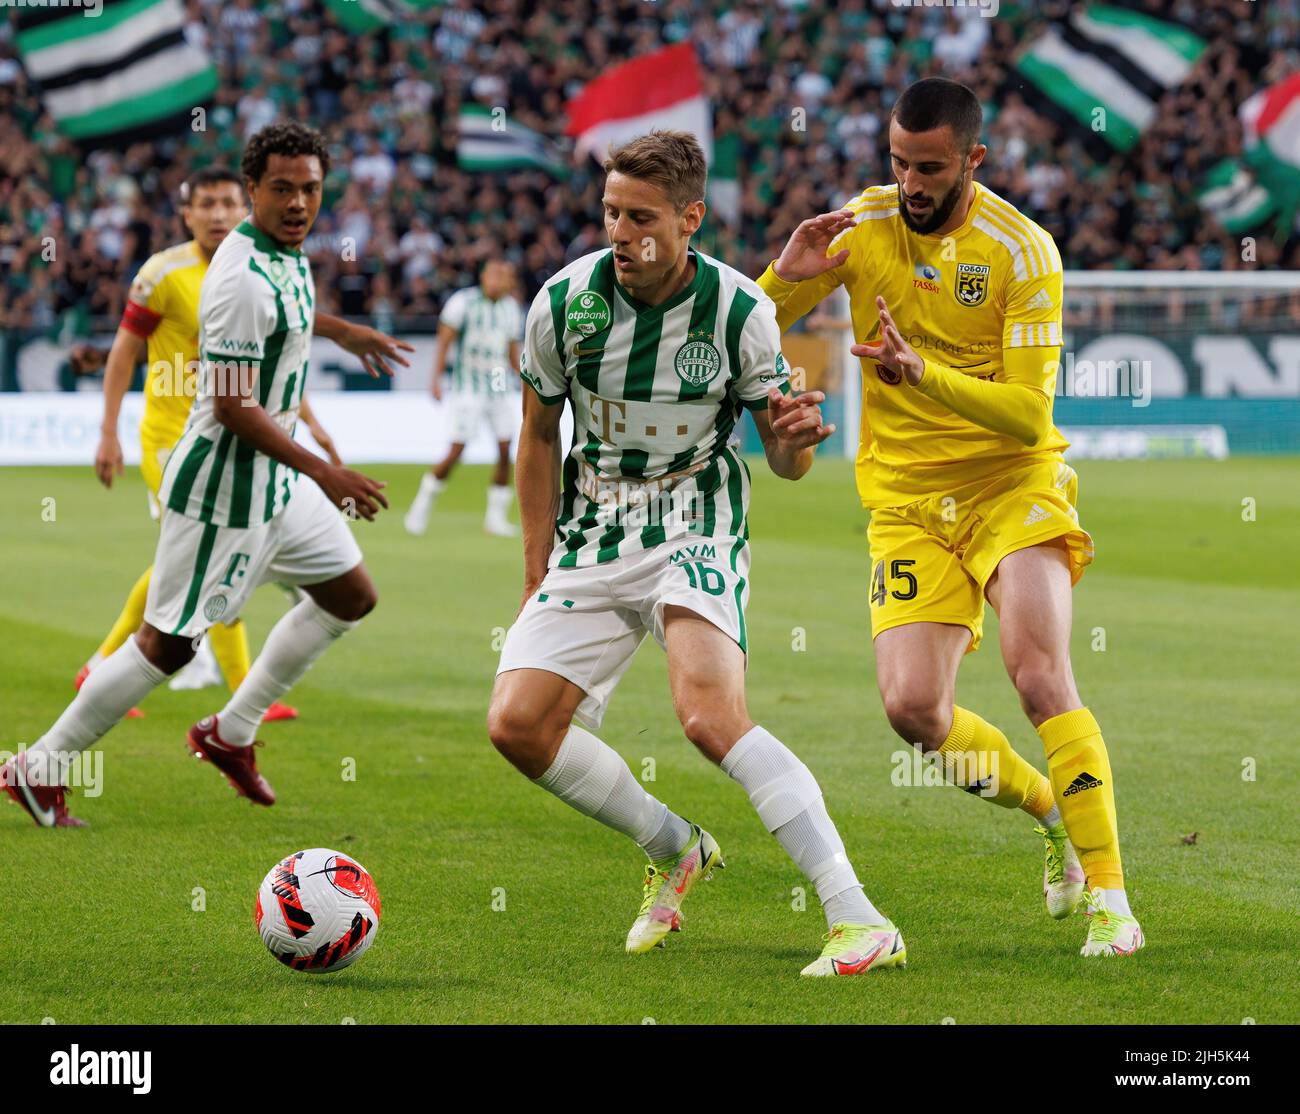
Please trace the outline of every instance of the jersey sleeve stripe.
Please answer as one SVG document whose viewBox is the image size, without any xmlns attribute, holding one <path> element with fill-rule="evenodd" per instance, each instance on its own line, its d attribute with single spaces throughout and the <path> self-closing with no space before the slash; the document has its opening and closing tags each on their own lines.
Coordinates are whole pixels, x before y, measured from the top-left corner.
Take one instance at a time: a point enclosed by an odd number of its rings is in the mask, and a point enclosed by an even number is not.
<svg viewBox="0 0 1300 1114">
<path fill-rule="evenodd" d="M 1061 259 L 1053 239 L 1050 234 L 1021 213 L 1004 200 L 993 195 L 989 195 L 991 201 L 1006 218 L 1007 222 L 1035 244 L 1042 266 L 1043 273 L 1050 274 L 1062 269 Z"/>
<path fill-rule="evenodd" d="M 1040 246 L 1014 210 L 1009 210 L 1001 200 L 990 193 L 983 214 L 989 222 L 995 224 L 1018 244 L 1023 252 L 1030 277 L 1037 277 L 1043 273 L 1045 263 Z"/>
<path fill-rule="evenodd" d="M 1025 258 L 1024 249 L 1014 238 L 991 222 L 983 215 L 978 215 L 972 225 L 1004 246 L 1010 254 L 1015 277 L 1017 281 L 1025 281 L 1030 277 Z"/>
</svg>

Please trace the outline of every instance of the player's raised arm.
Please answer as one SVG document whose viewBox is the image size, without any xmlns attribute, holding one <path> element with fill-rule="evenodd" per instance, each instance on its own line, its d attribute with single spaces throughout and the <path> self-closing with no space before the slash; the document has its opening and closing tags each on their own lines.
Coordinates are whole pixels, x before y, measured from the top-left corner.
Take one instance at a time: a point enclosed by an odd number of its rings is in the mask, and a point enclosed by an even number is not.
<svg viewBox="0 0 1300 1114">
<path fill-rule="evenodd" d="M 819 405 L 826 397 L 820 390 L 793 396 L 790 391 L 788 370 L 782 353 L 774 306 L 763 298 L 750 314 L 739 341 L 740 372 L 734 388 L 742 405 L 752 413 L 770 467 L 776 475 L 793 480 L 801 478 L 812 466 L 816 447 L 834 432 L 835 427 L 824 423 Z"/>
<path fill-rule="evenodd" d="M 874 360 L 904 378 L 898 389 L 911 387 L 973 423 L 1033 446 L 1051 431 L 1053 394 L 1059 361 L 1059 345 L 1004 347 L 1001 380 L 995 381 L 982 379 L 920 356 L 905 342 L 883 298 L 876 298 L 880 319 L 880 338 L 873 342 L 856 344 L 850 349 L 855 356 Z M 1059 327 L 1053 335 L 1059 337 Z"/>
<path fill-rule="evenodd" d="M 373 328 L 351 323 L 340 317 L 316 312 L 313 333 L 331 340 L 346 351 L 358 357 L 367 373 L 373 378 L 378 378 L 381 373 L 392 377 L 395 373 L 388 360 L 405 367 L 410 365 L 400 352 L 414 352 L 414 346 Z"/>
<path fill-rule="evenodd" d="M 802 222 L 792 234 L 778 259 L 772 263 L 758 280 L 758 284 L 776 305 L 781 333 L 819 303 L 846 279 L 845 268 L 852 254 L 845 235 L 854 228 L 856 216 L 853 210 L 846 208 L 822 214 Z"/>
</svg>

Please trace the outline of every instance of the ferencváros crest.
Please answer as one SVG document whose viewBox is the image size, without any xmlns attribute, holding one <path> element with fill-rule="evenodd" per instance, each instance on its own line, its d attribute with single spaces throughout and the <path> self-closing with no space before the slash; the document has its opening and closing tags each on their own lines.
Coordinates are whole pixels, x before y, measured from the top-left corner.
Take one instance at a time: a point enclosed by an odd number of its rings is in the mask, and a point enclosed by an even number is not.
<svg viewBox="0 0 1300 1114">
<path fill-rule="evenodd" d="M 990 267 L 986 265 L 966 264 L 958 263 L 956 281 L 954 292 L 957 299 L 963 306 L 974 307 L 983 303 L 987 296 Z"/>
<path fill-rule="evenodd" d="M 695 387 L 703 386 L 713 380 L 719 373 L 722 361 L 720 353 L 709 337 L 689 337 L 677 351 L 674 358 L 674 366 L 677 373 L 684 382 Z"/>
<path fill-rule="evenodd" d="M 611 312 L 608 304 L 602 295 L 594 291 L 586 290 L 575 294 L 568 302 L 566 307 L 565 322 L 566 328 L 585 337 L 589 337 L 609 327 L 611 320 Z"/>
</svg>

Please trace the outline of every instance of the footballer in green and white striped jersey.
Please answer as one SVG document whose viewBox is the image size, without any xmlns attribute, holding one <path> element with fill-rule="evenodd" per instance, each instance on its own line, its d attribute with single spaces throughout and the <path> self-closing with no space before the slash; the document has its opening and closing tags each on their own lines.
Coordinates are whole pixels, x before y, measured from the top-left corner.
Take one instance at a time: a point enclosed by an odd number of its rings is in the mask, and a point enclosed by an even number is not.
<svg viewBox="0 0 1300 1114">
<path fill-rule="evenodd" d="M 297 471 L 265 455 L 224 427 L 215 416 L 213 398 L 215 384 L 234 381 L 217 377 L 252 376 L 254 399 L 291 436 L 303 396 L 315 315 L 313 278 L 309 261 L 302 252 L 279 244 L 246 220 L 226 237 L 214 254 L 201 290 L 199 309 L 199 370 L 196 396 L 185 430 L 168 460 L 159 496 L 163 507 L 213 525 L 246 528 L 270 521 L 287 506 L 298 480 Z"/>
<path fill-rule="evenodd" d="M 748 469 L 729 442 L 743 409 L 766 409 L 769 389 L 790 393 L 774 305 L 751 278 L 692 248 L 696 272 L 686 287 L 660 305 L 646 305 L 628 295 L 616 278 L 613 251 L 606 249 L 579 258 L 550 278 L 533 302 L 527 318 L 520 375 L 546 404 L 572 403 L 575 441 L 565 462 L 551 567 L 583 567 L 600 564 L 682 537 L 747 537 Z M 646 500 L 659 511 L 639 516 L 628 508 Z"/>
<path fill-rule="evenodd" d="M 496 299 L 488 297 L 480 285 L 456 291 L 448 299 L 439 317 L 439 323 L 456 331 L 457 337 L 451 354 L 453 391 L 472 394 L 505 393 L 513 387 L 514 378 L 509 352 L 510 345 L 519 340 L 522 324 L 522 311 L 517 301 L 507 293 Z"/>
</svg>

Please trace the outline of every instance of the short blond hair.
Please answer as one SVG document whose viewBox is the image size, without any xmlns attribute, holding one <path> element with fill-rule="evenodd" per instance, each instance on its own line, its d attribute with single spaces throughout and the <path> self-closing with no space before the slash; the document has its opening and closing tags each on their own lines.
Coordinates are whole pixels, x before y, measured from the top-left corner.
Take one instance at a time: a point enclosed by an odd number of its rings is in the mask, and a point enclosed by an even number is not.
<svg viewBox="0 0 1300 1114">
<path fill-rule="evenodd" d="M 682 131 L 655 130 L 611 150 L 603 165 L 606 174 L 616 171 L 627 176 L 653 183 L 662 189 L 679 212 L 692 202 L 704 200 L 707 167 L 704 152 L 695 135 Z"/>
</svg>

